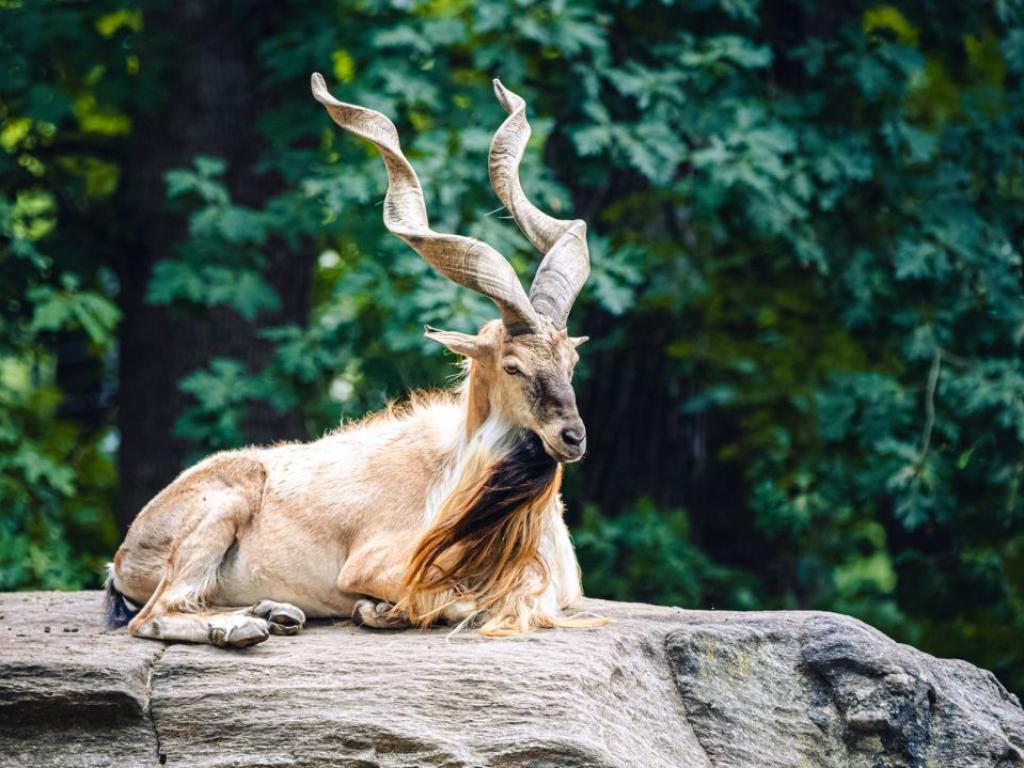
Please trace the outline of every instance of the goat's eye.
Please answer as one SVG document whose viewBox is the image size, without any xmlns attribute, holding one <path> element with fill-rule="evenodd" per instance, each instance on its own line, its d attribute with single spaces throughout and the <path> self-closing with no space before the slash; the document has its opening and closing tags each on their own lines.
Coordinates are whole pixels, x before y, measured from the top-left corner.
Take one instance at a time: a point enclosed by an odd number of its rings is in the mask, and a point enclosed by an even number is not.
<svg viewBox="0 0 1024 768">
<path fill-rule="evenodd" d="M 521 371 L 517 365 L 513 364 L 504 364 L 504 370 L 507 374 L 515 376 L 516 375 L 520 375 Z"/>
</svg>

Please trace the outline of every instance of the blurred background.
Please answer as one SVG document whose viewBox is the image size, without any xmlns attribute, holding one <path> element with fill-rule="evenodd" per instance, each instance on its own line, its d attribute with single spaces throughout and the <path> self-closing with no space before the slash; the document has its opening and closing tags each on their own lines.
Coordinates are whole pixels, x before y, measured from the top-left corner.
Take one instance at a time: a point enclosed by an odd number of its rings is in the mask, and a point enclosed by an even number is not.
<svg viewBox="0 0 1024 768">
<path fill-rule="evenodd" d="M 593 272 L 569 326 L 590 335 L 576 381 L 591 446 L 586 460 L 567 471 L 568 513 L 589 595 L 699 608 L 836 610 L 860 617 L 902 641 L 992 668 L 1008 687 L 1024 694 L 1024 93 L 1024 2 L 819 3 L 799 0 L 594 0 L 573 3 L 488 0 L 309 0 L 305 2 L 1 2 L 0 25 L 0 590 L 95 588 L 127 525 L 144 503 L 188 464 L 214 450 L 287 439 L 311 439 L 416 387 L 445 385 L 455 361 L 421 337 L 424 323 L 470 332 L 497 313 L 491 303 L 439 277 L 381 225 L 384 169 L 373 148 L 342 133 L 309 94 L 309 74 L 322 70 L 335 96 L 382 110 L 394 119 L 422 179 L 436 228 L 481 237 L 511 258 L 527 282 L 538 261 L 487 185 L 486 152 L 502 114 L 489 85 L 495 75 L 528 99 L 534 134 L 523 169 L 524 187 L 541 208 L 589 221 Z"/>
</svg>

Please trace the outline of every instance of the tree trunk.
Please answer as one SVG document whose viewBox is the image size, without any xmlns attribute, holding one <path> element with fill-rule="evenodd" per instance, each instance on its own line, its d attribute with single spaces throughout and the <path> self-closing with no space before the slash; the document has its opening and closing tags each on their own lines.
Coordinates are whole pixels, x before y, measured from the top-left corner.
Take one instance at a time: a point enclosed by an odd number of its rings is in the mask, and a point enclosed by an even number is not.
<svg viewBox="0 0 1024 768">
<path fill-rule="evenodd" d="M 252 172 L 265 143 L 255 127 L 258 114 L 273 107 L 272 96 L 259 89 L 255 42 L 261 26 L 257 7 L 241 22 L 216 3 L 185 2 L 147 15 L 140 53 L 141 65 L 162 60 L 175 62 L 162 80 L 168 93 L 160 109 L 137 120 L 121 189 L 123 214 L 134 227 L 119 264 L 120 302 L 124 315 L 120 333 L 119 411 L 121 496 L 117 518 L 125 528 L 144 504 L 184 468 L 194 447 L 173 436 L 173 425 L 189 401 L 178 387 L 180 379 L 218 357 L 232 357 L 254 371 L 267 361 L 271 345 L 258 337 L 259 326 L 289 322 L 305 324 L 308 316 L 313 265 L 313 248 L 289 253 L 280 243 L 268 245 L 266 278 L 282 299 L 282 310 L 251 323 L 230 309 L 185 313 L 147 303 L 144 298 L 154 262 L 173 257 L 175 246 L 187 236 L 187 221 L 166 209 L 164 175 L 168 169 L 191 166 L 195 155 L 217 156 L 227 161 L 226 184 L 235 202 L 257 208 L 280 190 L 280 181 Z M 255 443 L 304 437 L 299 413 L 279 415 L 264 407 L 245 424 L 246 439 Z"/>
</svg>

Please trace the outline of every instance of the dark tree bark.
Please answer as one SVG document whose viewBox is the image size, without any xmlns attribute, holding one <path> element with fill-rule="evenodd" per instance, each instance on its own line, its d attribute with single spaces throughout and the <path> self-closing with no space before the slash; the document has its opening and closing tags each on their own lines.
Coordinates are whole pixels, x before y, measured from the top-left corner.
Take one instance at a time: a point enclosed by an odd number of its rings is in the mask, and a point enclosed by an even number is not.
<svg viewBox="0 0 1024 768">
<path fill-rule="evenodd" d="M 235 202 L 257 208 L 280 189 L 280 181 L 252 171 L 265 144 L 256 127 L 257 115 L 273 107 L 273 95 L 260 87 L 255 47 L 270 10 L 254 5 L 244 19 L 233 18 L 225 3 L 185 2 L 147 14 L 141 62 L 171 60 L 174 65 L 160 78 L 168 93 L 158 109 L 136 121 L 122 186 L 121 208 L 133 234 L 124 247 L 119 268 L 121 307 L 125 315 L 121 324 L 118 423 L 121 432 L 119 522 L 126 527 L 144 504 L 183 468 L 194 448 L 173 436 L 173 425 L 189 401 L 178 387 L 180 379 L 220 356 L 238 359 L 253 371 L 267 361 L 271 347 L 258 336 L 259 327 L 287 322 L 307 322 L 314 256 L 312 247 L 293 252 L 276 242 L 267 246 L 268 267 L 265 277 L 282 298 L 282 310 L 250 322 L 228 308 L 189 314 L 149 304 L 144 299 L 154 262 L 172 257 L 175 246 L 187 235 L 186 221 L 166 208 L 164 174 L 171 168 L 190 167 L 196 154 L 219 157 L 227 160 L 226 184 Z M 299 413 L 279 415 L 266 407 L 253 414 L 245 426 L 246 438 L 253 443 L 304 437 Z"/>
</svg>

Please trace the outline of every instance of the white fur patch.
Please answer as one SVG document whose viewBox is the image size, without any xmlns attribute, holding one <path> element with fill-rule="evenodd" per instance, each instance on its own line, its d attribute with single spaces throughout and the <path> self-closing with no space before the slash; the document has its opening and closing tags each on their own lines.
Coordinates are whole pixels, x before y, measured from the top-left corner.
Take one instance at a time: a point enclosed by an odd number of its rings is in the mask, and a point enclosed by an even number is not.
<svg viewBox="0 0 1024 768">
<path fill-rule="evenodd" d="M 442 505 L 455 488 L 465 469 L 469 458 L 479 453 L 496 454 L 510 446 L 514 430 L 511 425 L 493 412 L 468 441 L 463 436 L 464 431 L 460 433 L 460 443 L 453 452 L 452 459 L 446 464 L 441 473 L 428 492 L 425 509 L 425 522 L 428 526 L 435 520 Z"/>
</svg>

